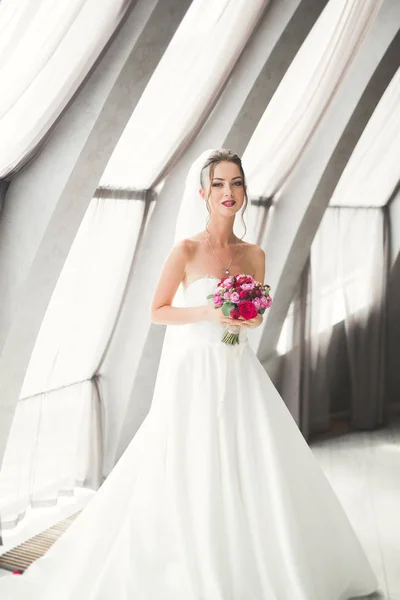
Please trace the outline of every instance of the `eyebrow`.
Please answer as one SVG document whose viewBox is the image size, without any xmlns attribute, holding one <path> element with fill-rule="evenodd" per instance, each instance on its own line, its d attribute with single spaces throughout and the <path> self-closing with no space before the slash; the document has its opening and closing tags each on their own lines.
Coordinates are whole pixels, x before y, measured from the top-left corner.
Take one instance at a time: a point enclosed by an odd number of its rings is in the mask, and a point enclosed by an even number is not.
<svg viewBox="0 0 400 600">
<path fill-rule="evenodd" d="M 232 178 L 232 180 L 240 178 L 241 180 L 242 178 L 242 176 L 236 176 Z M 213 181 L 214 179 L 223 180 L 221 181 L 225 180 L 223 178 L 213 177 Z"/>
</svg>

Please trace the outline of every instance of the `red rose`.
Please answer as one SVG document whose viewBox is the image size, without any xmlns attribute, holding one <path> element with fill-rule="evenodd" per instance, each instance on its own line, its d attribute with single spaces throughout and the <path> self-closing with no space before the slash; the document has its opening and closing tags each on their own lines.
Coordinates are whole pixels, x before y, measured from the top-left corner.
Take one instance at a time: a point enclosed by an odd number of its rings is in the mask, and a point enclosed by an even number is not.
<svg viewBox="0 0 400 600">
<path fill-rule="evenodd" d="M 240 315 L 240 313 L 238 309 L 236 308 L 232 309 L 231 309 L 230 313 L 230 317 L 234 319 L 239 319 Z"/>
<path fill-rule="evenodd" d="M 238 309 L 239 307 L 240 316 L 244 318 L 246 320 L 254 318 L 258 315 L 257 310 L 253 302 L 249 301 L 244 301 L 239 304 Z"/>
<path fill-rule="evenodd" d="M 242 300 L 243 299 L 247 298 L 247 293 L 246 291 L 243 291 L 239 292 L 239 296 Z"/>
</svg>

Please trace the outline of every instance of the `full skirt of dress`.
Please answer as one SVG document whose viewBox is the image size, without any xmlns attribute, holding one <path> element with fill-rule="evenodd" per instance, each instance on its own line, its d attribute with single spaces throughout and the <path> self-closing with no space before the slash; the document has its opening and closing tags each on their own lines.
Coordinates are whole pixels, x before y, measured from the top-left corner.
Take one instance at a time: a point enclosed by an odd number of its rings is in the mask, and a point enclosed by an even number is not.
<svg viewBox="0 0 400 600">
<path fill-rule="evenodd" d="M 219 326 L 199 322 L 188 328 L 186 341 L 174 355 L 166 377 L 157 380 L 152 407 L 127 449 L 103 484 L 69 528 L 44 556 L 31 565 L 22 576 L 0 577 L 0 600 L 218 600 L 343 600 L 371 593 L 379 588 L 377 579 L 344 510 L 295 422 L 243 333 L 239 345 L 231 347 L 221 343 Z M 193 300 L 210 292 L 210 280 L 203 280 L 187 289 Z"/>
</svg>

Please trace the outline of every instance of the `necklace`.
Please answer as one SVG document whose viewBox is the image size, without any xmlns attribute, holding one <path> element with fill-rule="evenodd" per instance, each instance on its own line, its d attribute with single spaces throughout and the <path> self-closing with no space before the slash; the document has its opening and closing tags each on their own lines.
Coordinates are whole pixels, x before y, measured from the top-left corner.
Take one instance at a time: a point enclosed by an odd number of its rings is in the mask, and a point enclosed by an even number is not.
<svg viewBox="0 0 400 600">
<path fill-rule="evenodd" d="M 232 262 L 234 257 L 237 250 L 237 247 L 236 248 L 228 265 L 225 267 L 216 253 L 211 243 L 209 237 L 211 236 L 207 235 L 206 238 L 210 246 L 213 253 L 221 265 L 227 275 L 229 272 L 229 268 Z M 235 245 L 237 246 L 237 242 L 235 239 Z"/>
</svg>

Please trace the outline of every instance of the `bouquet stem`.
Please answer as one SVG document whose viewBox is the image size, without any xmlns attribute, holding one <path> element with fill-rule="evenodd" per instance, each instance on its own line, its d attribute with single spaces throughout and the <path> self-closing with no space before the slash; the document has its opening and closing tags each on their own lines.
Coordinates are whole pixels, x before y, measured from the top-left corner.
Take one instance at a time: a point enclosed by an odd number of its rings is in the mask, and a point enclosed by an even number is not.
<svg viewBox="0 0 400 600">
<path fill-rule="evenodd" d="M 240 326 L 232 325 L 228 325 L 225 329 L 223 334 L 222 341 L 223 342 L 229 345 L 234 345 L 239 344 L 239 336 Z"/>
</svg>

